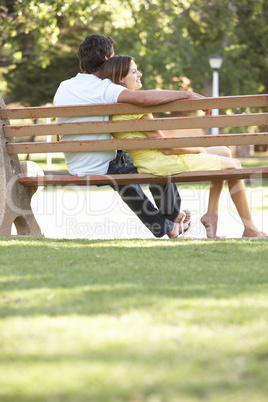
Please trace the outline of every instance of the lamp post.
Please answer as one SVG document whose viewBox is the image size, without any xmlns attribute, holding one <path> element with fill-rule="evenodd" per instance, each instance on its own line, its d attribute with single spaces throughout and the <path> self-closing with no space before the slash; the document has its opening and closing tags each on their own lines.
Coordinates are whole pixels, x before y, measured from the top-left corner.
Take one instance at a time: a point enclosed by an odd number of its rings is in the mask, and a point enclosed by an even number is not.
<svg viewBox="0 0 268 402">
<path fill-rule="evenodd" d="M 218 55 L 214 55 L 209 58 L 209 62 L 210 66 L 213 70 L 212 89 L 212 97 L 219 97 L 219 71 L 217 71 L 221 68 L 222 62 L 223 60 L 221 56 Z M 219 128 L 214 126 L 211 130 L 211 135 L 215 135 L 219 134 Z M 215 116 L 219 115 L 219 110 L 217 109 L 213 109 L 212 111 L 212 115 Z"/>
</svg>

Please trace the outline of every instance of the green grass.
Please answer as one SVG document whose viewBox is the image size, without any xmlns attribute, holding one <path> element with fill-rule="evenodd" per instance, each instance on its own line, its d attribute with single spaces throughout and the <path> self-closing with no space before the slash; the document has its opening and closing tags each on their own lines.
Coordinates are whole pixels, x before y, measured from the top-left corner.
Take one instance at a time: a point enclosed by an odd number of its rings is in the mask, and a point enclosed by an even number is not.
<svg viewBox="0 0 268 402">
<path fill-rule="evenodd" d="M 64 158 L 63 154 L 59 153 L 56 153 L 52 154 L 52 168 L 50 168 L 54 171 L 67 171 L 67 167 Z M 46 170 L 48 169 L 47 164 L 46 155 L 42 154 L 30 154 L 29 160 L 34 162 L 38 164 L 41 168 L 41 169 Z M 21 161 L 25 161 L 27 156 L 28 155 L 21 155 L 20 158 Z"/>
<path fill-rule="evenodd" d="M 267 401 L 268 389 L 267 377 L 268 367 L 268 293 L 267 240 L 185 240 L 180 242 L 167 240 L 123 240 L 109 241 L 26 239 L 1 239 L 0 240 L 0 361 L 0 402 L 89 402 L 154 401 L 161 402 L 216 401 L 257 402 Z"/>
<path fill-rule="evenodd" d="M 261 157 L 255 156 L 257 157 L 246 158 L 242 158 L 241 160 L 241 164 L 243 168 L 260 167 L 264 166 L 268 166 L 268 157 L 262 156 Z"/>
</svg>

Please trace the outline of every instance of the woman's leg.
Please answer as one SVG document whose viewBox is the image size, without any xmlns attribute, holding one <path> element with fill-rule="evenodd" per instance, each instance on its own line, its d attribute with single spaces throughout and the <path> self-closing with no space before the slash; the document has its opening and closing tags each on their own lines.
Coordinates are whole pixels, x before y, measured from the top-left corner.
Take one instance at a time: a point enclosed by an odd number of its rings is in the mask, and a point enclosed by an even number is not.
<svg viewBox="0 0 268 402">
<path fill-rule="evenodd" d="M 244 184 L 243 180 L 236 179 L 228 181 L 229 192 L 244 226 L 243 237 L 259 237 L 266 234 L 259 231 L 253 222 L 249 208 Z M 201 219 L 202 224 L 205 226 L 208 238 L 216 238 L 219 200 L 224 182 L 221 181 L 211 183 L 208 207 L 208 211 Z M 221 164 L 221 169 L 237 169 L 242 167 L 239 160 L 227 157 L 220 156 Z"/>
<path fill-rule="evenodd" d="M 210 183 L 210 188 L 208 206 L 207 212 L 202 216 L 201 221 L 201 222 L 204 226 L 206 230 L 207 238 L 216 238 L 218 218 L 219 201 L 222 190 L 224 185 L 224 181 L 215 181 Z"/>
<path fill-rule="evenodd" d="M 253 222 L 250 211 L 246 194 L 246 192 L 243 180 L 229 180 L 228 183 L 229 191 L 232 199 L 236 207 L 238 213 L 242 221 L 244 228 L 243 237 L 259 237 L 265 234 L 260 232 Z"/>
<path fill-rule="evenodd" d="M 208 206 L 207 212 L 202 216 L 201 221 L 205 228 L 206 232 L 208 238 L 216 238 L 218 218 L 218 213 L 220 196 L 224 185 L 224 180 L 211 182 L 210 187 Z M 206 148 L 207 153 L 217 155 L 220 157 L 221 165 L 221 169 L 235 168 L 236 166 L 235 160 L 231 158 L 231 152 L 229 148 L 222 146 L 216 147 L 210 147 Z"/>
<path fill-rule="evenodd" d="M 224 146 L 213 146 L 205 148 L 207 153 L 210 154 L 227 157 L 232 158 L 232 154 L 230 149 L 228 147 Z"/>
</svg>

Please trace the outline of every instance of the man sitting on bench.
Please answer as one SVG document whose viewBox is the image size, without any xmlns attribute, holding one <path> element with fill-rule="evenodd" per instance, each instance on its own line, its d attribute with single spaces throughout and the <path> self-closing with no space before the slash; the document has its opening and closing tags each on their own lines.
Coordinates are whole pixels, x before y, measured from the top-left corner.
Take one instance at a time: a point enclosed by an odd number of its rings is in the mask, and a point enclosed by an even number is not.
<svg viewBox="0 0 268 402">
<path fill-rule="evenodd" d="M 114 40 L 110 37 L 99 35 L 90 35 L 80 44 L 78 55 L 81 73 L 70 79 L 63 81 L 60 85 L 54 97 L 54 106 L 60 106 L 90 104 L 104 104 L 120 102 L 146 106 L 162 104 L 182 99 L 203 99 L 204 97 L 193 92 L 183 91 L 159 91 L 151 90 L 135 92 L 115 84 L 108 80 L 101 80 L 101 67 L 106 60 L 114 55 Z M 190 227 L 190 212 L 180 211 L 181 201 L 177 188 L 175 184 L 168 183 L 166 184 L 150 185 L 149 188 L 153 196 L 157 209 L 144 193 L 139 185 L 129 185 L 111 186 L 116 190 L 129 207 L 156 237 L 161 237 L 167 234 L 169 238 L 181 237 Z M 137 169 L 133 165 L 131 158 L 125 151 L 107 151 L 103 152 L 71 152 L 65 153 L 66 164 L 70 173 L 77 176 L 111 174 L 137 173 Z M 74 141 L 104 139 L 111 139 L 111 133 L 79 136 L 74 133 L 73 135 L 63 135 L 60 141 Z M 89 116 L 87 117 L 58 118 L 57 123 L 109 120 L 109 116 Z"/>
</svg>

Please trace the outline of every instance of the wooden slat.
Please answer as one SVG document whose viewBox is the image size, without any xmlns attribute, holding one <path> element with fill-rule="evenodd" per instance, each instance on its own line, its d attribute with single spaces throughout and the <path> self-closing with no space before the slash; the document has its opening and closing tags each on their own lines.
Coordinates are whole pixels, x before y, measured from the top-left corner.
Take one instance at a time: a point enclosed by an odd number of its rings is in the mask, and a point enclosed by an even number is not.
<svg viewBox="0 0 268 402">
<path fill-rule="evenodd" d="M 153 120 L 126 120 L 122 121 L 94 122 L 67 123 L 63 124 L 53 124 L 21 125 L 8 126 L 4 127 L 5 137 L 39 136 L 56 135 L 71 135 L 75 134 L 80 135 L 93 133 L 122 132 L 145 131 L 166 130 L 222 127 L 231 127 L 260 125 L 268 125 L 268 113 L 255 113 L 253 114 L 227 115 L 219 116 L 199 116 L 172 118 L 157 118 Z"/>
<path fill-rule="evenodd" d="M 4 110 L 0 110 L 0 118 L 19 119 L 31 119 L 53 117 L 84 116 L 90 115 L 117 114 L 125 114 L 140 113 L 157 112 L 176 111 L 181 112 L 208 109 L 246 108 L 249 107 L 264 107 L 268 106 L 268 95 L 262 95 L 229 96 L 216 98 L 207 98 L 200 100 L 184 100 L 172 102 L 162 105 L 143 107 L 127 104 L 88 105 L 57 107 L 39 107 L 17 108 L 8 109 Z"/>
<path fill-rule="evenodd" d="M 137 184 L 160 183 L 191 182 L 229 180 L 238 179 L 244 179 L 249 178 L 253 179 L 268 178 L 268 167 L 262 167 L 260 168 L 248 168 L 246 169 L 205 171 L 195 172 L 186 172 L 171 176 L 156 176 L 148 174 L 133 174 L 111 175 L 86 176 L 82 177 L 63 175 L 49 175 L 41 177 L 19 177 L 18 181 L 24 185 L 29 186 L 53 186 L 80 185 L 84 186 L 91 185 L 108 185 Z"/>
<path fill-rule="evenodd" d="M 125 150 L 142 149 L 156 149 L 188 147 L 201 147 L 225 145 L 255 145 L 268 144 L 268 132 L 263 133 L 237 134 L 210 136 L 174 137 L 159 138 L 129 139 L 90 141 L 78 141 L 52 142 L 48 143 L 44 142 L 12 143 L 7 144 L 7 149 L 9 154 L 47 153 L 60 152 L 78 152 L 118 150 L 125 149 Z"/>
</svg>

